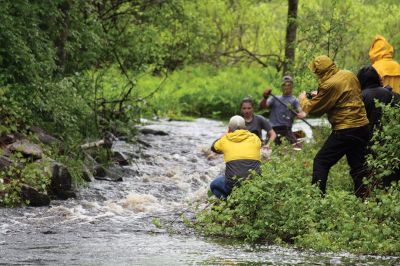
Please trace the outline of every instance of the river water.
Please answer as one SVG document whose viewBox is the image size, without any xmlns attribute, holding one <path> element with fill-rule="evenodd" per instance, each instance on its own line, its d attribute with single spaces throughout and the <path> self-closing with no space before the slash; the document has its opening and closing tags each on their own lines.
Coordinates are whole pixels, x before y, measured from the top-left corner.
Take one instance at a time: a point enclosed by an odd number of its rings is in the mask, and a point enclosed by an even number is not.
<svg viewBox="0 0 400 266">
<path fill-rule="evenodd" d="M 122 152 L 134 159 L 133 163 L 128 166 L 111 168 L 112 174 L 123 178 L 123 182 L 114 182 L 97 180 L 80 189 L 77 198 L 64 201 L 53 201 L 49 207 L 32 208 L 0 209 L 0 265 L 267 265 L 349 265 L 400 265 L 400 259 L 395 257 L 361 256 L 344 253 L 318 253 L 290 248 L 283 248 L 275 246 L 251 246 L 239 243 L 205 238 L 197 235 L 185 226 L 180 218 L 183 213 L 190 220 L 194 214 L 193 208 L 201 208 L 206 201 L 206 193 L 210 181 L 223 171 L 223 161 L 221 157 L 211 160 L 206 160 L 210 144 L 227 130 L 221 122 L 204 119 L 198 119 L 193 122 L 162 121 L 152 122 L 148 121 L 143 127 L 168 132 L 166 136 L 148 134 L 141 136 L 141 140 L 151 145 L 150 147 L 118 141 L 114 145 L 114 149 Z M 304 129 L 310 138 L 311 130 L 299 122 L 295 127 Z"/>
</svg>

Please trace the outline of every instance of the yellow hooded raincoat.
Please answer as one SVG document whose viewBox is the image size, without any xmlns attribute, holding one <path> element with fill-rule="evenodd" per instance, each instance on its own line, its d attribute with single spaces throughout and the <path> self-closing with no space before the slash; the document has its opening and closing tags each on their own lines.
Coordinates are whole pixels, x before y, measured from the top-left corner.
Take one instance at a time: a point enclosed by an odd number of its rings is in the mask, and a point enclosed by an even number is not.
<svg viewBox="0 0 400 266">
<path fill-rule="evenodd" d="M 372 66 L 376 69 L 380 76 L 382 80 L 384 86 L 390 85 L 393 89 L 393 92 L 400 93 L 400 64 L 393 59 L 393 55 L 394 51 L 393 47 L 386 41 L 384 37 L 377 35 L 374 39 L 369 51 L 369 55 Z"/>
<path fill-rule="evenodd" d="M 261 142 L 258 136 L 246 130 L 239 129 L 232 132 L 228 133 L 212 144 L 212 150 L 215 152 L 224 154 L 224 160 L 226 164 L 225 177 L 230 184 L 235 184 L 234 177 L 246 178 L 252 170 L 259 174 L 261 173 L 260 164 L 261 155 L 260 154 Z"/>
<path fill-rule="evenodd" d="M 306 98 L 300 99 L 300 104 L 304 112 L 317 115 L 321 115 L 327 113 L 329 122 L 331 123 L 333 130 L 337 130 L 360 127 L 369 124 L 368 120 L 363 102 L 361 96 L 361 92 L 360 85 L 356 77 L 352 72 L 345 70 L 340 70 L 329 57 L 323 55 L 317 57 L 310 63 L 309 68 L 318 77 L 318 94 L 310 100 Z"/>
<path fill-rule="evenodd" d="M 255 160 L 259 161 L 261 158 L 260 150 L 261 148 L 261 142 L 258 136 L 252 133 L 247 130 L 240 129 L 230 133 L 225 134 L 223 137 L 214 143 L 214 149 L 218 152 L 222 152 L 224 155 L 224 161 L 229 162 L 235 160 Z"/>
</svg>

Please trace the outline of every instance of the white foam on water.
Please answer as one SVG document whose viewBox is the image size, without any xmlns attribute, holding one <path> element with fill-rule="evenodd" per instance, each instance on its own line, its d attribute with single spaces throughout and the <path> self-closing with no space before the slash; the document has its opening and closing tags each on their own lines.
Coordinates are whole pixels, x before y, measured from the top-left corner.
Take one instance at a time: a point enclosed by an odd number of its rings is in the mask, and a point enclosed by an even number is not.
<svg viewBox="0 0 400 266">
<path fill-rule="evenodd" d="M 125 199 L 118 201 L 118 204 L 122 207 L 126 209 L 131 210 L 135 212 L 154 212 L 158 211 L 163 208 L 162 207 L 158 201 L 157 198 L 152 195 L 135 193 L 131 192 Z"/>
<path fill-rule="evenodd" d="M 0 234 L 8 234 L 6 233 L 10 232 L 10 228 L 9 230 L 10 225 L 6 223 L 2 224 L 0 226 Z"/>
<path fill-rule="evenodd" d="M 209 188 L 209 186 L 207 185 L 203 187 L 202 187 L 190 194 L 189 193 L 185 199 L 185 201 L 192 203 L 197 202 L 206 202 L 208 197 L 207 193 Z"/>
<path fill-rule="evenodd" d="M 106 208 L 107 208 L 112 212 L 116 214 L 122 215 L 125 211 L 125 209 L 119 204 L 115 202 L 109 201 L 107 201 L 106 204 Z"/>
<path fill-rule="evenodd" d="M 178 182 L 177 185 L 178 188 L 183 191 L 186 192 L 190 191 L 191 186 L 190 185 L 189 183 L 185 182 Z"/>
</svg>

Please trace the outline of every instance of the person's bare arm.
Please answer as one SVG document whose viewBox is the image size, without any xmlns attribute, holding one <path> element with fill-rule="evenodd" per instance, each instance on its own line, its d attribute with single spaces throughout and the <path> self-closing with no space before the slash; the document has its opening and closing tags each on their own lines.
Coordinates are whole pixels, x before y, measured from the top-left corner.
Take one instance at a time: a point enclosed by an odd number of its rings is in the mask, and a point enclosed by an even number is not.
<svg viewBox="0 0 400 266">
<path fill-rule="evenodd" d="M 268 141 L 266 145 L 268 147 L 270 147 L 270 143 L 273 143 L 275 140 L 277 136 L 275 131 L 272 129 L 267 132 L 268 137 Z"/>
<path fill-rule="evenodd" d="M 268 88 L 263 92 L 263 98 L 260 102 L 259 105 L 260 109 L 264 109 L 268 107 L 268 103 L 267 100 L 272 91 L 272 89 Z"/>
</svg>

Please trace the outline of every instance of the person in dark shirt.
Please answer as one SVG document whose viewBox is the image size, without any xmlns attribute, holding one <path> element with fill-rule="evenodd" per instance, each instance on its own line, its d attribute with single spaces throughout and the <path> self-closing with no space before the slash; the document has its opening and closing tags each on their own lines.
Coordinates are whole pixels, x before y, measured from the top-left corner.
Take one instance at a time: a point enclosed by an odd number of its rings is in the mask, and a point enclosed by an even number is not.
<svg viewBox="0 0 400 266">
<path fill-rule="evenodd" d="M 357 75 L 359 81 L 361 86 L 362 99 L 364 103 L 368 118 L 369 122 L 369 131 L 370 139 L 372 138 L 374 131 L 381 129 L 381 122 L 382 112 L 381 108 L 376 106 L 375 100 L 386 105 L 389 104 L 395 105 L 399 97 L 398 94 L 392 92 L 391 88 L 383 87 L 382 81 L 376 69 L 372 66 L 367 66 L 360 69 Z M 383 177 L 381 181 L 382 187 L 387 187 L 394 181 L 398 181 L 400 178 L 400 169 L 391 174 Z M 373 142 L 370 140 L 366 150 L 367 154 L 373 154 L 371 147 Z"/>
<path fill-rule="evenodd" d="M 293 87 L 293 78 L 290 76 L 284 76 L 282 80 L 282 90 L 283 94 L 281 96 L 269 97 L 273 89 L 266 89 L 263 94 L 263 99 L 259 102 L 260 109 L 270 108 L 271 110 L 269 120 L 271 124 L 273 129 L 277 135 L 275 142 L 277 145 L 281 144 L 281 139 L 282 137 L 286 138 L 289 143 L 293 144 L 297 142 L 296 138 L 292 131 L 292 127 L 294 120 L 296 116 L 293 112 L 297 112 L 297 118 L 301 119 L 305 117 L 305 113 L 301 109 L 298 99 L 292 95 Z"/>
<path fill-rule="evenodd" d="M 375 103 L 375 99 L 382 103 L 387 104 L 391 103 L 393 96 L 392 92 L 388 89 L 383 87 L 381 79 L 378 73 L 374 67 L 370 66 L 367 66 L 360 69 L 357 75 L 359 81 L 361 86 L 362 99 L 364 103 L 369 123 L 370 136 L 372 136 L 374 129 L 380 127 L 380 121 L 382 114 L 381 108 L 376 107 Z"/>
<path fill-rule="evenodd" d="M 260 115 L 255 115 L 253 107 L 253 100 L 250 98 L 244 98 L 241 102 L 240 107 L 242 115 L 245 120 L 246 129 L 253 133 L 257 135 L 264 144 L 265 142 L 265 146 L 269 148 L 271 143 L 276 139 L 276 134 L 275 132 L 266 118 Z M 265 130 L 267 134 L 267 140 L 264 142 L 262 139 L 262 130 Z"/>
</svg>

